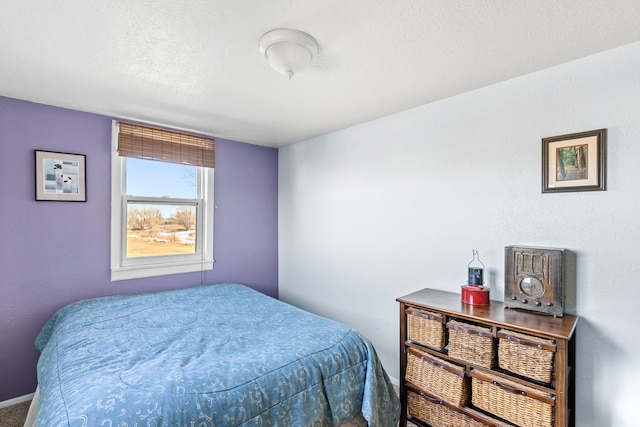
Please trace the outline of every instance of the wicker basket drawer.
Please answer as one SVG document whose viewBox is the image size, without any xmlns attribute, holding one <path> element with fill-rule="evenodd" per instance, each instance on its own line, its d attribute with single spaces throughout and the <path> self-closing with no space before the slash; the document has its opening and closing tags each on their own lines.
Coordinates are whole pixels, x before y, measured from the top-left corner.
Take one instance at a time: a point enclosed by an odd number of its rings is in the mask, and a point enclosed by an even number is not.
<svg viewBox="0 0 640 427">
<path fill-rule="evenodd" d="M 424 422 L 433 427 L 487 427 L 482 423 L 477 421 L 463 413 L 454 410 L 444 405 L 438 400 L 428 396 L 424 393 L 420 394 L 410 391 L 407 392 L 407 408 L 408 412 L 411 416 Z"/>
<path fill-rule="evenodd" d="M 406 380 L 426 392 L 456 406 L 464 406 L 468 402 L 469 396 L 469 380 L 465 371 L 465 367 L 454 364 L 433 356 L 413 348 L 407 348 L 407 359 Z"/>
<path fill-rule="evenodd" d="M 551 383 L 553 379 L 556 345 L 554 341 L 506 330 L 498 330 L 498 363 L 501 368 L 545 383 Z"/>
<path fill-rule="evenodd" d="M 555 418 L 555 396 L 496 376 L 489 373 L 472 370 L 470 374 L 472 378 L 472 404 L 476 407 L 521 427 L 553 427 Z"/>
<path fill-rule="evenodd" d="M 445 325 L 449 330 L 448 353 L 451 357 L 485 367 L 489 368 L 493 366 L 494 355 L 493 335 L 491 327 L 485 327 L 452 320 Z"/>
<path fill-rule="evenodd" d="M 441 351 L 445 345 L 445 339 L 444 318 L 442 314 L 425 311 L 412 308 L 406 309 L 407 327 L 407 336 L 409 340 Z"/>
</svg>

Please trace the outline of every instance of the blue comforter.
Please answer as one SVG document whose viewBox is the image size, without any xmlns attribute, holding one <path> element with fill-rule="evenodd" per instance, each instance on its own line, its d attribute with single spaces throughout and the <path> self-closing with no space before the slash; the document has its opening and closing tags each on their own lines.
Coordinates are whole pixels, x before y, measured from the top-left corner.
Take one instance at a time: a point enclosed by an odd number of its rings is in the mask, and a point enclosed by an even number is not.
<svg viewBox="0 0 640 427">
<path fill-rule="evenodd" d="M 392 427 L 396 425 L 399 414 L 398 398 L 370 343 L 348 326 L 306 312 L 238 284 L 212 284 L 186 289 L 130 296 L 103 297 L 76 302 L 61 309 L 48 321 L 35 341 L 41 353 L 38 365 L 40 403 L 36 426 L 103 426 L 122 427 L 145 426 L 338 426 L 362 413 L 370 426 Z"/>
</svg>

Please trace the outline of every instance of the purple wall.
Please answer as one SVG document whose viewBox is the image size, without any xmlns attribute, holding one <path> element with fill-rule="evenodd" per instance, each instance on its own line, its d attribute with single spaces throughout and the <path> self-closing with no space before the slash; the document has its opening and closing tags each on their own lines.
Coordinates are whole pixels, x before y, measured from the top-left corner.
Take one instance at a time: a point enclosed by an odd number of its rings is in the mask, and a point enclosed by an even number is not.
<svg viewBox="0 0 640 427">
<path fill-rule="evenodd" d="M 216 261 L 213 271 L 115 282 L 110 282 L 110 164 L 111 118 L 92 114 L 0 97 L 0 260 L 0 401 L 33 393 L 36 385 L 36 364 L 39 353 L 34 349 L 34 339 L 47 319 L 58 309 L 70 302 L 90 297 L 180 288 L 204 283 L 231 281 L 243 283 L 277 298 L 278 275 L 277 242 L 277 150 L 238 142 L 216 139 L 214 256 Z M 35 202 L 34 197 L 34 149 L 85 154 L 87 171 L 87 202 Z"/>
</svg>

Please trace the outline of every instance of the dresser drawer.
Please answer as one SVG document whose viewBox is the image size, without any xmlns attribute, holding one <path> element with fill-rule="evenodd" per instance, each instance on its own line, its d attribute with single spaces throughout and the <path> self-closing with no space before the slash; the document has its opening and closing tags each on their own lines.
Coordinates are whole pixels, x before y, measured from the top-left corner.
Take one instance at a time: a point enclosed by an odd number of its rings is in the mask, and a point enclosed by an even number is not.
<svg viewBox="0 0 640 427">
<path fill-rule="evenodd" d="M 556 346 L 555 341 L 502 329 L 498 331 L 498 363 L 499 367 L 514 373 L 539 381 L 546 383 L 551 383 L 553 379 Z"/>
<path fill-rule="evenodd" d="M 471 388 L 472 392 L 472 404 L 476 407 L 515 424 L 520 427 L 554 427 L 555 396 L 527 386 L 523 384 L 513 382 L 497 376 L 489 372 L 481 372 L 475 369 L 470 372 L 472 380 Z"/>
<path fill-rule="evenodd" d="M 477 421 L 463 413 L 446 406 L 441 401 L 423 393 L 419 394 L 412 391 L 408 391 L 407 396 L 407 407 L 410 416 L 424 422 L 433 427 L 486 427 L 486 425 Z"/>
<path fill-rule="evenodd" d="M 492 328 L 458 321 L 454 320 L 450 320 L 446 325 L 449 331 L 448 354 L 454 358 L 488 368 L 492 367 L 494 359 L 494 351 L 493 332 Z"/>
<path fill-rule="evenodd" d="M 411 308 L 406 309 L 407 329 L 407 339 L 433 349 L 442 350 L 445 346 L 445 338 L 444 317 L 442 314 Z"/>
<path fill-rule="evenodd" d="M 444 360 L 413 348 L 407 348 L 407 366 L 405 379 L 410 383 L 425 391 L 450 403 L 457 406 L 463 406 L 467 404 L 469 397 L 469 379 L 466 374 L 465 367 Z"/>
</svg>

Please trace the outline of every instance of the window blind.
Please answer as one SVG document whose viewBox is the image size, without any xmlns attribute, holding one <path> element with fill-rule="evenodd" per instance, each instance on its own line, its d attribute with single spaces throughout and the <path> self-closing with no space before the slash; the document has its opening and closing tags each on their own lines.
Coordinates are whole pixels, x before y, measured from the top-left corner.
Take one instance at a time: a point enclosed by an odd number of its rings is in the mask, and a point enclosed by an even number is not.
<svg viewBox="0 0 640 427">
<path fill-rule="evenodd" d="M 213 139 L 133 124 L 120 122 L 118 138 L 118 155 L 125 157 L 129 157 L 190 165 L 211 168 L 215 168 L 215 143 Z"/>
</svg>

